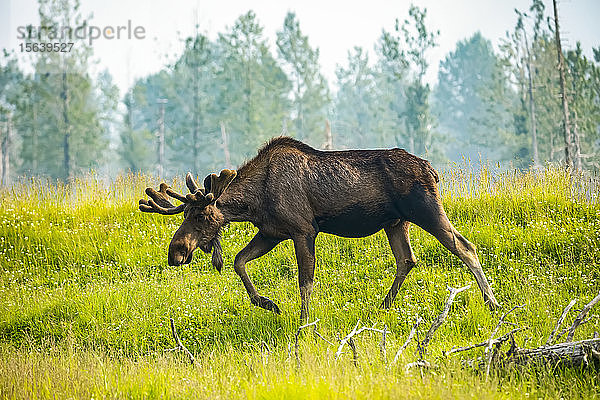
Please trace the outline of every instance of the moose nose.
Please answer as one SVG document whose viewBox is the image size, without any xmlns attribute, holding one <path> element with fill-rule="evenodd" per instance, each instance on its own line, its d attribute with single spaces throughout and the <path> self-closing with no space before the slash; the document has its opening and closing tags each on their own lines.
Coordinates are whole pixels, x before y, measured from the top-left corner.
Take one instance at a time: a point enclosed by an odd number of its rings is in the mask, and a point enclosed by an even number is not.
<svg viewBox="0 0 600 400">
<path fill-rule="evenodd" d="M 183 264 L 186 258 L 184 253 L 182 252 L 175 252 L 172 254 L 170 253 L 168 257 L 168 264 L 171 266 L 179 266 Z"/>
</svg>

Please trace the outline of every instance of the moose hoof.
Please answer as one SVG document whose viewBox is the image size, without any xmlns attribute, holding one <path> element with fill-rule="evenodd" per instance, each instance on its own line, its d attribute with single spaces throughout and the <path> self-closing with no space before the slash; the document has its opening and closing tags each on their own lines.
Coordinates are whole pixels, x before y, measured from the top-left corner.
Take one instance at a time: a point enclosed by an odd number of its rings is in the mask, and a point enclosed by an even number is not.
<svg viewBox="0 0 600 400">
<path fill-rule="evenodd" d="M 486 302 L 487 305 L 491 311 L 500 310 L 502 309 L 502 307 L 495 299 L 491 300 L 488 299 Z"/>
<path fill-rule="evenodd" d="M 264 309 L 271 311 L 279 315 L 281 312 L 279 308 L 273 301 L 266 297 L 262 296 L 258 296 L 250 300 L 254 303 L 253 304 Z"/>
<path fill-rule="evenodd" d="M 387 299 L 383 299 L 385 300 L 380 304 L 379 308 L 382 309 L 386 310 L 391 308 L 392 302 Z"/>
</svg>

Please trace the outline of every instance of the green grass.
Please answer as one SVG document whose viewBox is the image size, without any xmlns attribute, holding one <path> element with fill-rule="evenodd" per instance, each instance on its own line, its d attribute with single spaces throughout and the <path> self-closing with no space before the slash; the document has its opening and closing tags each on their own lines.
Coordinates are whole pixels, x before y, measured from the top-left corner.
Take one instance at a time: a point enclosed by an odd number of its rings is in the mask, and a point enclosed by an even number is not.
<svg viewBox="0 0 600 400">
<path fill-rule="evenodd" d="M 223 233 L 224 268 L 221 275 L 210 266 L 210 257 L 198 251 L 191 266 L 167 267 L 166 248 L 182 217 L 143 214 L 135 207 L 145 187 L 159 182 L 144 176 L 127 176 L 108 185 L 93 175 L 67 186 L 30 180 L 0 193 L 0 397 L 5 398 L 388 398 L 600 398 L 600 378 L 594 369 L 570 370 L 541 367 L 500 371 L 489 377 L 461 367 L 461 360 L 482 355 L 477 350 L 445 359 L 444 350 L 488 339 L 501 313 L 488 311 L 468 269 L 419 227 L 411 227 L 412 244 L 419 263 L 405 281 L 391 311 L 377 309 L 395 274 L 394 260 L 383 233 L 363 239 L 345 239 L 323 234 L 318 236 L 316 281 L 311 304 L 311 318 L 320 318 L 319 331 L 331 341 L 348 333 L 360 319 L 365 326 L 388 327 L 388 360 L 403 343 L 417 314 L 423 317 L 421 336 L 440 312 L 448 295 L 446 285 L 457 287 L 473 282 L 471 289 L 458 295 L 448 318 L 431 342 L 427 359 L 437 367 L 423 374 L 403 367 L 416 358 L 414 343 L 405 351 L 399 363 L 385 366 L 380 357 L 378 334 L 364 333 L 356 339 L 359 356 L 357 367 L 347 352 L 336 362 L 334 348 L 306 333 L 300 338 L 300 366 L 295 361 L 293 346 L 300 308 L 294 252 L 289 240 L 247 267 L 258 290 L 275 301 L 283 311 L 280 317 L 252 306 L 232 266 L 234 256 L 251 238 L 256 229 L 248 224 L 232 224 Z M 600 292 L 600 208 L 597 183 L 553 168 L 542 173 L 514 173 L 492 176 L 486 169 L 478 175 L 457 168 L 442 174 L 443 203 L 456 228 L 478 247 L 478 254 L 497 297 L 505 309 L 524 303 L 511 320 L 529 328 L 516 338 L 531 347 L 543 345 L 564 306 L 575 297 L 579 308 Z M 174 347 L 168 320 L 173 317 L 183 342 L 199 359 L 192 367 L 181 354 L 165 350 Z M 600 328 L 600 309 L 593 309 L 590 321 L 577 330 L 576 339 L 592 337 Z M 571 311 L 566 323 L 573 321 L 575 311 Z"/>
</svg>

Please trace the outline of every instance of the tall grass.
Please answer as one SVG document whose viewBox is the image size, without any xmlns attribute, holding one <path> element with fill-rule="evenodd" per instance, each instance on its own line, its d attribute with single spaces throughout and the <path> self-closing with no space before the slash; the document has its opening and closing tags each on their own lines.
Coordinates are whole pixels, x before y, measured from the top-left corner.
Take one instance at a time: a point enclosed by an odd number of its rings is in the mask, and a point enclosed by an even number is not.
<svg viewBox="0 0 600 400">
<path fill-rule="evenodd" d="M 295 256 L 290 242 L 284 242 L 265 256 L 248 264 L 249 274 L 260 292 L 274 300 L 283 311 L 281 317 L 252 306 L 232 266 L 233 258 L 257 231 L 250 224 L 231 224 L 223 233 L 224 268 L 221 275 L 210 266 L 210 257 L 198 252 L 190 266 L 167 267 L 166 250 L 172 234 L 183 218 L 139 213 L 136 205 L 146 186 L 157 186 L 158 180 L 143 176 L 126 176 L 109 183 L 92 175 L 67 186 L 34 180 L 21 182 L 0 193 L 0 397 L 19 398 L 80 397 L 324 398 L 571 397 L 599 397 L 598 375 L 592 370 L 560 370 L 537 368 L 506 371 L 487 380 L 475 372 L 461 369 L 460 358 L 477 356 L 477 352 L 450 359 L 443 358 L 443 350 L 487 339 L 500 316 L 486 309 L 476 285 L 458 297 L 449 317 L 431 342 L 428 358 L 439 367 L 423 376 L 402 367 L 416 357 L 410 346 L 398 365 L 387 366 L 379 359 L 378 338 L 365 334 L 356 340 L 360 358 L 356 368 L 347 354 L 334 362 L 335 349 L 305 333 L 300 342 L 300 368 L 288 348 L 300 321 Z M 559 169 L 495 174 L 486 169 L 476 172 L 456 169 L 443 172 L 441 188 L 445 208 L 456 227 L 476 245 L 487 277 L 504 309 L 525 303 L 514 319 L 529 328 L 518 340 L 534 347 L 544 343 L 564 306 L 574 297 L 583 305 L 600 291 L 600 211 L 597 182 Z M 363 239 L 346 239 L 323 234 L 318 236 L 316 282 L 311 304 L 312 318 L 320 318 L 319 330 L 331 340 L 350 331 L 360 318 L 363 325 L 389 326 L 388 352 L 395 351 L 405 339 L 417 314 L 424 318 L 423 329 L 439 314 L 447 294 L 446 285 L 459 286 L 474 281 L 468 269 L 429 235 L 416 226 L 411 228 L 412 244 L 419 263 L 406 280 L 391 311 L 377 309 L 395 274 L 394 260 L 383 233 Z M 173 347 L 168 318 L 174 318 L 183 342 L 199 357 L 196 366 L 188 366 L 179 355 L 164 350 Z M 592 310 L 592 319 L 576 332 L 580 339 L 600 330 L 599 310 Z"/>
</svg>

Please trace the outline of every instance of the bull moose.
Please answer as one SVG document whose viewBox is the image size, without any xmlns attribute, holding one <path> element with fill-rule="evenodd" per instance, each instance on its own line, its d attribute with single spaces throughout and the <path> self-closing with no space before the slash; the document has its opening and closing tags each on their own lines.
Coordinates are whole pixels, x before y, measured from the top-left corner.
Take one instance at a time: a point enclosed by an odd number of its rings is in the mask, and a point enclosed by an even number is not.
<svg viewBox="0 0 600 400">
<path fill-rule="evenodd" d="M 409 240 L 409 225 L 414 223 L 433 235 L 444 246 L 463 261 L 473 274 L 487 304 L 492 308 L 499 306 L 484 274 L 473 245 L 454 228 L 444 211 L 438 189 L 439 177 L 429 162 L 400 149 L 372 150 L 320 151 L 290 137 L 279 137 L 272 140 L 259 150 L 258 154 L 235 171 L 226 169 L 206 177 L 201 188 L 189 172 L 185 179 L 190 193 L 185 196 L 177 193 L 163 182 L 159 190 L 145 189 L 150 200 L 139 200 L 140 211 L 171 215 L 184 212 L 184 220 L 169 243 L 168 264 L 174 266 L 190 263 L 195 248 L 212 254 L 212 264 L 220 271 L 223 264 L 219 233 L 225 224 L 232 222 L 250 221 L 259 231 L 235 257 L 234 269 L 241 279 L 253 304 L 279 314 L 279 307 L 270 299 L 259 294 L 246 272 L 246 263 L 267 253 L 283 240 L 289 239 L 293 241 L 298 266 L 298 277 L 301 299 L 301 320 L 308 319 L 315 264 L 315 239 L 320 231 L 344 237 L 365 237 L 384 229 L 396 262 L 396 276 L 380 307 L 389 308 L 408 274 L 416 262 Z M 176 207 L 170 202 L 169 196 L 183 203 Z"/>
</svg>

